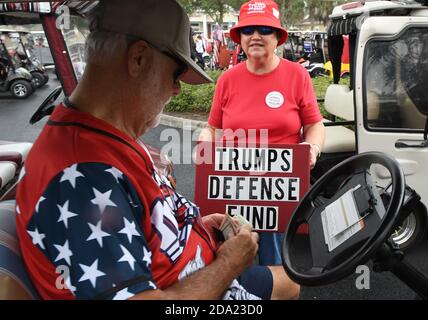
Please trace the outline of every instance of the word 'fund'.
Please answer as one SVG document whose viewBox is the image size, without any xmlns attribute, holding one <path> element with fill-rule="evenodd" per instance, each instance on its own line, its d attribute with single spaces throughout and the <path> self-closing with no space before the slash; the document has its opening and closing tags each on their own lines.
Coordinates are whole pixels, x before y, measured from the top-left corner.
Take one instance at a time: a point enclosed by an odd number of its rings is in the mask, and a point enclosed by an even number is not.
<svg viewBox="0 0 428 320">
<path fill-rule="evenodd" d="M 237 176 L 209 176 L 208 189 L 208 198 L 220 200 L 224 199 L 239 200 L 276 201 L 299 201 L 299 187 L 300 183 L 299 178 L 265 177 Z"/>
<path fill-rule="evenodd" d="M 292 172 L 292 157 L 293 149 L 277 149 L 255 148 L 216 148 L 215 159 L 215 171 L 247 171 L 270 172 L 285 172 L 287 173 Z"/>
<path fill-rule="evenodd" d="M 251 223 L 254 230 L 261 231 L 278 231 L 278 207 L 258 206 L 234 205 L 227 205 L 226 210 L 227 214 L 232 215 L 230 216 L 240 215 L 244 217 Z"/>
</svg>

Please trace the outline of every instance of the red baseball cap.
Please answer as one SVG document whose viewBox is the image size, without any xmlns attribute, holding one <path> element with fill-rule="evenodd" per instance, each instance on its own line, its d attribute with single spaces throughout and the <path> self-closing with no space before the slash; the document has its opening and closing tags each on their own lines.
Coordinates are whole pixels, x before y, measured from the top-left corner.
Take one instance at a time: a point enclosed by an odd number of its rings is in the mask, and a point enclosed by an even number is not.
<svg viewBox="0 0 428 320">
<path fill-rule="evenodd" d="M 288 34 L 285 28 L 281 26 L 280 18 L 280 14 L 277 3 L 273 1 L 269 0 L 252 0 L 243 4 L 240 9 L 239 20 L 238 24 L 231 28 L 230 32 L 230 36 L 234 42 L 240 44 L 240 36 L 239 29 L 246 26 L 269 26 L 275 28 L 281 32 L 281 36 L 278 42 L 278 46 L 282 44 L 287 40 Z"/>
</svg>

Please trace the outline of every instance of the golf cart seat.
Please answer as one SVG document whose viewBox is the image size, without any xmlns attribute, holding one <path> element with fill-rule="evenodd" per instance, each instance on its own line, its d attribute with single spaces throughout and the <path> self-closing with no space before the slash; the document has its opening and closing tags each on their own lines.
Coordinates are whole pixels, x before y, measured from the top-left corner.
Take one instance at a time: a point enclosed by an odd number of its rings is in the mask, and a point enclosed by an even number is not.
<svg viewBox="0 0 428 320">
<path fill-rule="evenodd" d="M 329 153 L 350 152 L 356 152 L 355 135 L 353 131 L 343 126 L 330 126 L 325 128 L 325 141 L 322 153 Z"/>
<path fill-rule="evenodd" d="M 332 84 L 327 89 L 325 96 L 325 108 L 329 113 L 346 121 L 354 121 L 353 93 L 349 89 L 349 87 L 344 85 Z M 337 125 L 339 126 L 326 126 L 326 135 L 323 153 L 354 152 L 356 151 L 355 135 L 354 131 L 343 126 Z"/>
<path fill-rule="evenodd" d="M 8 161 L 6 162 L 0 161 L 0 190 L 4 187 L 11 181 L 12 181 L 15 176 L 16 172 L 16 166 L 14 162 L 10 162 Z"/>
<path fill-rule="evenodd" d="M 15 163 L 18 169 L 20 168 L 27 157 L 30 150 L 32 146 L 32 143 L 28 143 L 24 142 L 21 143 L 4 141 L 0 141 L 0 161 L 9 161 Z"/>
<path fill-rule="evenodd" d="M 353 91 L 346 85 L 332 84 L 327 89 L 325 96 L 325 109 L 331 114 L 346 121 L 354 121 L 355 117 L 354 114 L 355 110 L 354 105 Z M 339 125 L 335 126 L 327 126 L 325 144 L 323 149 L 323 153 L 352 152 L 356 152 L 356 139 L 354 131 L 344 126 Z M 376 93 L 368 90 L 367 95 L 368 106 L 367 107 L 369 120 L 377 119 L 379 116 L 379 100 Z"/>
<path fill-rule="evenodd" d="M 325 109 L 330 113 L 335 116 L 343 119 L 347 121 L 354 121 L 354 112 L 353 93 L 347 85 L 331 84 L 327 89 L 325 95 Z"/>
<path fill-rule="evenodd" d="M 0 300 L 21 300 L 38 299 L 38 295 L 28 275 L 23 262 L 20 250 L 15 227 L 15 201 L 0 201 Z"/>
</svg>

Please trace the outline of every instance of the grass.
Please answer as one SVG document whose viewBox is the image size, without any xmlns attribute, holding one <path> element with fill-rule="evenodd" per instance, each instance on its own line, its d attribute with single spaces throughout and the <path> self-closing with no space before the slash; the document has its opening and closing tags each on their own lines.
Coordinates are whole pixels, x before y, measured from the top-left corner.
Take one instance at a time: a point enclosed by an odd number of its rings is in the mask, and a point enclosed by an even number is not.
<svg viewBox="0 0 428 320">
<path fill-rule="evenodd" d="M 317 99 L 324 99 L 325 95 L 325 93 L 329 85 L 333 84 L 333 79 L 329 77 L 328 77 L 318 76 L 320 77 L 312 78 L 312 82 L 316 93 Z M 328 118 L 328 114 L 325 110 L 324 106 L 324 102 L 319 102 L 319 104 L 320 110 L 323 116 L 323 117 Z M 349 78 L 343 78 L 345 79 L 341 79 L 340 84 L 347 85 L 349 84 Z"/>
</svg>

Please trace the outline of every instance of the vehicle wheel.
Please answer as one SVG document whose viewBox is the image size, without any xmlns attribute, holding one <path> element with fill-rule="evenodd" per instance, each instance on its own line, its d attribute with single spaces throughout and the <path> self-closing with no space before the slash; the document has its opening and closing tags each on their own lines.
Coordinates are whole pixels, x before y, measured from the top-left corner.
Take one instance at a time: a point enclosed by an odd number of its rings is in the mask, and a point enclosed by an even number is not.
<svg viewBox="0 0 428 320">
<path fill-rule="evenodd" d="M 30 82 L 25 80 L 16 80 L 11 84 L 10 89 L 10 91 L 14 97 L 20 99 L 24 99 L 31 95 L 33 93 L 33 89 Z"/>
<path fill-rule="evenodd" d="M 320 76 L 324 74 L 324 69 L 318 68 L 315 69 L 310 73 L 311 77 L 316 77 Z"/>
<path fill-rule="evenodd" d="M 412 247 L 416 245 L 424 236 L 426 230 L 427 218 L 424 208 L 420 205 L 415 208 L 415 209 L 404 221 L 394 232 L 391 237 L 394 242 L 399 245 L 400 249 L 407 250 Z"/>
<path fill-rule="evenodd" d="M 36 83 L 36 87 L 39 88 L 46 84 L 47 80 L 45 76 L 40 72 L 39 72 L 36 71 L 31 73 L 34 78 Z"/>
</svg>

